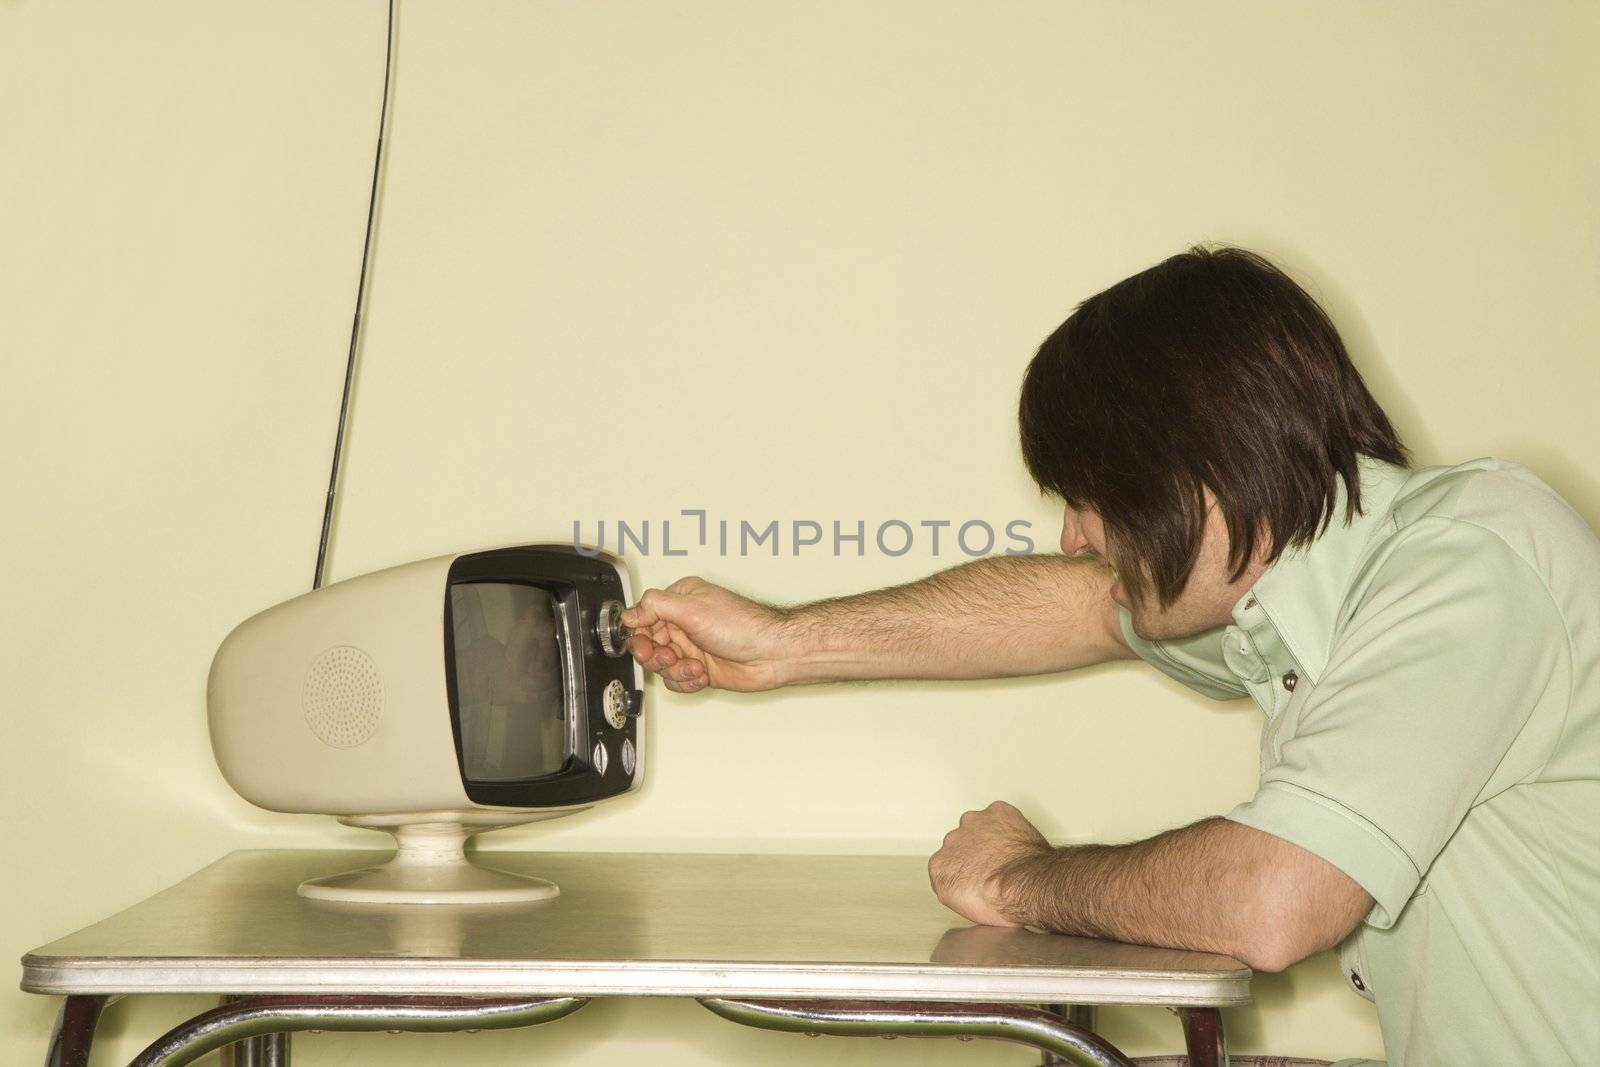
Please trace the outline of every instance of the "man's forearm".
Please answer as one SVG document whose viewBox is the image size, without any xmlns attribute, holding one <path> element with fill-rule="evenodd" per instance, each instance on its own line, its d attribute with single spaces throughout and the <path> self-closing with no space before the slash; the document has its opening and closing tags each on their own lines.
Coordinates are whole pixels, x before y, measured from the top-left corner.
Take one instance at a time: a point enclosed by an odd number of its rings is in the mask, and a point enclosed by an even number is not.
<svg viewBox="0 0 1600 1067">
<path fill-rule="evenodd" d="M 1055 555 L 986 558 L 955 567 L 910 584 L 788 609 L 785 622 L 808 652 L 794 665 L 795 682 L 883 678 L 959 679 L 1052 673 L 1129 655 L 1116 629 L 1109 568 L 1098 560 Z"/>
<path fill-rule="evenodd" d="M 1067 847 L 1020 859 L 999 872 L 996 893 L 1006 913 L 1018 922 L 1060 933 L 1225 954 L 1262 970 L 1277 970 L 1337 942 L 1360 921 L 1372 902 L 1347 877 L 1318 858 L 1274 837 L 1218 817 L 1127 845 Z"/>
</svg>

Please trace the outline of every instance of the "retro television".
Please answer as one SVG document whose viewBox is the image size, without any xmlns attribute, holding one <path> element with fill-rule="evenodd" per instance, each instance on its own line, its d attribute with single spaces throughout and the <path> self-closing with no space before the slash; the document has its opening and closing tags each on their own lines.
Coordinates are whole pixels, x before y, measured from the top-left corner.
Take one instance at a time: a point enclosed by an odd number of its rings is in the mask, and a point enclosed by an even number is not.
<svg viewBox="0 0 1600 1067">
<path fill-rule="evenodd" d="M 228 783 L 244 798 L 271 811 L 333 815 L 346 824 L 387 831 L 397 838 L 396 855 L 382 865 L 307 881 L 298 890 L 305 897 L 369 903 L 422 904 L 519 902 L 557 895 L 552 883 L 481 866 L 465 853 L 468 838 L 486 830 L 571 814 L 639 788 L 643 774 L 642 695 L 638 668 L 624 648 L 628 633 L 619 616 L 630 595 L 627 573 L 614 557 L 565 545 L 533 544 L 427 559 L 340 581 L 265 610 L 235 627 L 215 654 L 208 681 L 209 732 L 217 762 Z"/>
</svg>

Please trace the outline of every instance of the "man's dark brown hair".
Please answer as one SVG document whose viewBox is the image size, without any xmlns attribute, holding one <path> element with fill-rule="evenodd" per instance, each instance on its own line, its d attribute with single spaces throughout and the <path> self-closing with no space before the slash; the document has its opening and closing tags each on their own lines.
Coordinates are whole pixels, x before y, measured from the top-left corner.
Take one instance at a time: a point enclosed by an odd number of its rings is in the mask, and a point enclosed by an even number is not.
<svg viewBox="0 0 1600 1067">
<path fill-rule="evenodd" d="M 1163 608 L 1183 591 L 1198 555 L 1206 516 L 1202 486 L 1211 489 L 1227 523 L 1234 580 L 1240 578 L 1264 531 L 1272 561 L 1291 547 L 1310 542 L 1327 527 L 1337 506 L 1337 478 L 1347 486 L 1346 522 L 1360 512 L 1359 454 L 1405 465 L 1408 452 L 1355 369 L 1333 324 L 1314 299 L 1265 258 L 1240 248 L 1193 248 L 1085 300 L 1042 345 L 1026 371 L 1019 404 L 1021 444 L 1028 471 L 1043 490 L 1100 513 L 1114 553 L 1124 585 L 1136 599 L 1152 586 Z"/>
</svg>

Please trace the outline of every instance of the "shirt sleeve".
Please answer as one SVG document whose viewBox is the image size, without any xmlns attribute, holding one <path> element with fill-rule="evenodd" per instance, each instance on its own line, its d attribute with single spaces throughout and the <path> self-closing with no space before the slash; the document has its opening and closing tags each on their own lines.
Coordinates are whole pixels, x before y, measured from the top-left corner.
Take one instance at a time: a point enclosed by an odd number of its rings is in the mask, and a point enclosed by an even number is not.
<svg viewBox="0 0 1600 1067">
<path fill-rule="evenodd" d="M 1118 612 L 1123 637 L 1132 651 L 1142 659 L 1181 683 L 1215 699 L 1226 700 L 1247 696 L 1248 692 L 1226 665 L 1222 653 L 1223 628 L 1212 629 L 1190 637 L 1161 641 L 1146 640 L 1134 632 L 1129 611 L 1119 605 Z"/>
<path fill-rule="evenodd" d="M 1366 921 L 1383 929 L 1393 924 L 1439 853 L 1473 805 L 1483 800 L 1490 780 L 1537 707 L 1553 702 L 1565 715 L 1569 658 L 1565 625 L 1541 578 L 1504 541 L 1487 529 L 1449 518 L 1428 518 L 1403 531 L 1355 585 L 1326 670 L 1286 730 L 1287 739 L 1266 756 L 1258 794 L 1227 817 L 1300 845 L 1338 867 L 1366 889 L 1377 904 Z"/>
</svg>

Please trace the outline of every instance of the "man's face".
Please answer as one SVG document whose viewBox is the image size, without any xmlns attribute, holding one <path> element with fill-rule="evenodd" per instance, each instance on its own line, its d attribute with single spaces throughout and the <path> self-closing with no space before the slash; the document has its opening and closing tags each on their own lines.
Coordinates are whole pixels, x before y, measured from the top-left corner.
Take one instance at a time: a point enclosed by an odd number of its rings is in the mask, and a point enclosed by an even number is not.
<svg viewBox="0 0 1600 1067">
<path fill-rule="evenodd" d="M 1260 549 L 1237 581 L 1230 581 L 1231 569 L 1228 564 L 1229 539 L 1226 523 L 1210 491 L 1205 490 L 1206 516 L 1201 545 L 1194 567 L 1182 592 L 1173 603 L 1162 609 L 1152 591 L 1139 601 L 1133 601 L 1119 576 L 1110 590 L 1113 601 L 1130 611 L 1134 632 L 1148 640 L 1170 639 L 1193 635 L 1231 622 L 1231 609 L 1267 568 L 1260 560 L 1264 550 Z M 1101 515 L 1091 508 L 1076 509 L 1069 506 L 1064 509 L 1061 548 L 1064 554 L 1099 557 L 1115 569 L 1132 562 L 1119 560 L 1114 546 L 1109 546 Z"/>
</svg>

